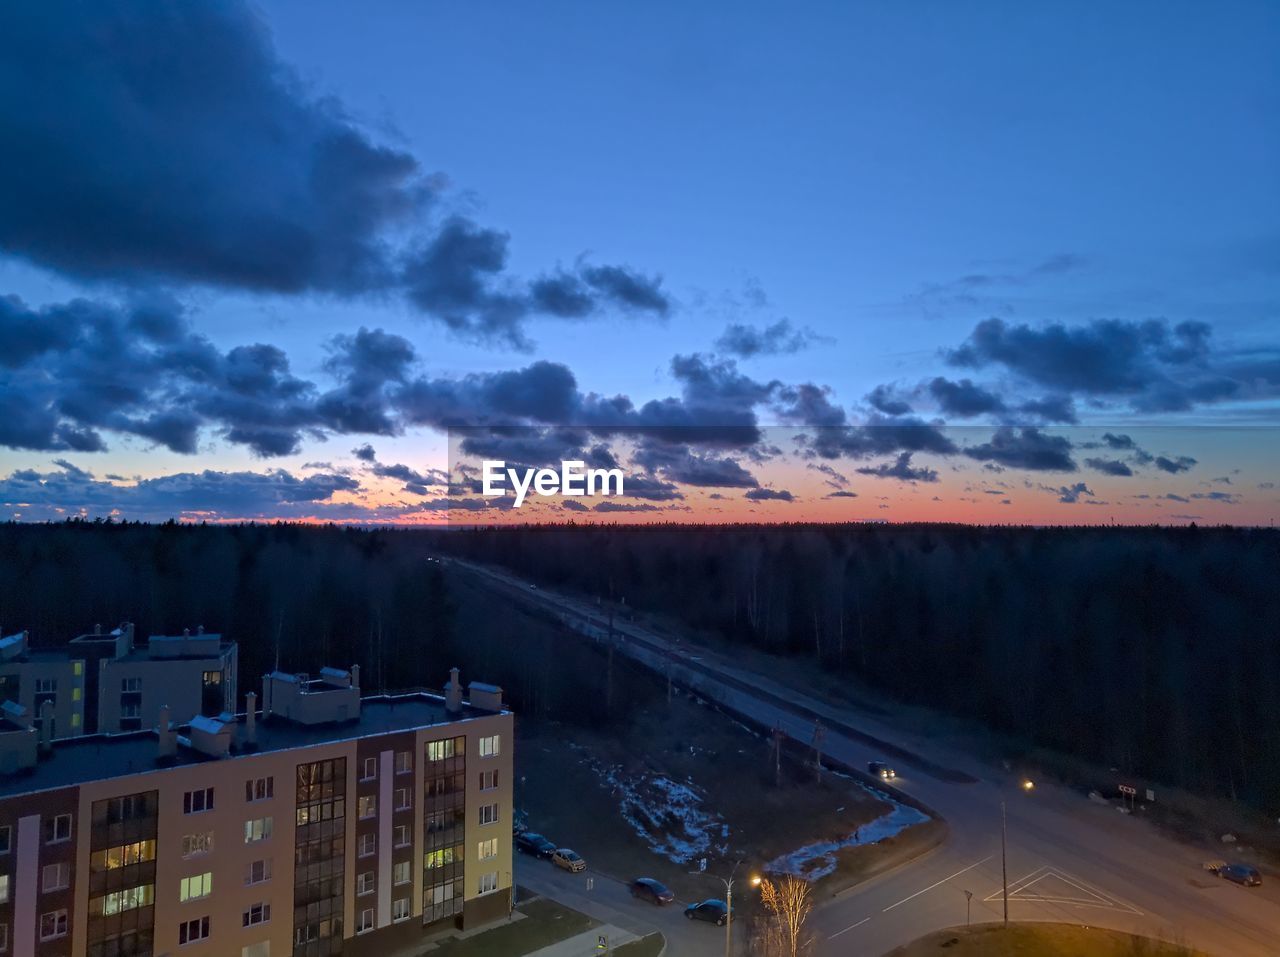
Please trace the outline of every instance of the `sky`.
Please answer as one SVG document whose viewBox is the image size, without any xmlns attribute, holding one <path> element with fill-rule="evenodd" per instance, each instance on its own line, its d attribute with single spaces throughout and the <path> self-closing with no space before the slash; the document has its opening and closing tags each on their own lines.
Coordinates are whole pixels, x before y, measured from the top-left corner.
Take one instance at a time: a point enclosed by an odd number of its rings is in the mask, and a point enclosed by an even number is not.
<svg viewBox="0 0 1280 957">
<path fill-rule="evenodd" d="M 75 516 L 199 520 L 287 519 L 370 523 L 803 520 L 1271 524 L 1280 503 L 1280 11 L 1275 4 L 840 3 L 450 4 L 428 2 L 82 3 L 58 0 L 0 10 L 0 516 L 32 522 Z M 550 502 L 518 511 L 478 497 L 467 464 L 487 455 L 534 467 L 574 458 L 623 466 L 632 484 L 625 501 Z"/>
</svg>

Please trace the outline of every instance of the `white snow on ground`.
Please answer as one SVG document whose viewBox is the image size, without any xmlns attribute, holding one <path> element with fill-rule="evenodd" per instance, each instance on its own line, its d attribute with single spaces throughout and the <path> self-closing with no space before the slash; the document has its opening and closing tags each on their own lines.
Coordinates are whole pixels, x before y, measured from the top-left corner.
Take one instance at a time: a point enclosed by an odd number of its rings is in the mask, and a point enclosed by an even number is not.
<svg viewBox="0 0 1280 957">
<path fill-rule="evenodd" d="M 774 859 L 765 866 L 766 872 L 777 874 L 795 874 L 812 881 L 827 876 L 837 868 L 837 851 L 844 848 L 877 843 L 914 825 L 923 823 L 929 819 L 924 813 L 905 805 L 895 803 L 892 810 L 839 840 L 814 843 Z M 878 792 L 873 792 L 883 799 L 888 799 Z"/>
</svg>

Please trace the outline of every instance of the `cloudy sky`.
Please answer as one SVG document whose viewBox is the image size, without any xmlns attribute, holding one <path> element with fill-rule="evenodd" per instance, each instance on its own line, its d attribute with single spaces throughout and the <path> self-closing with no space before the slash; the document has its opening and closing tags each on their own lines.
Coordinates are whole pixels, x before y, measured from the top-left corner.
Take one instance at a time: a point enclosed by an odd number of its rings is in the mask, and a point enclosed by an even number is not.
<svg viewBox="0 0 1280 957">
<path fill-rule="evenodd" d="M 534 466 L 571 457 L 624 466 L 632 480 L 627 501 L 557 504 L 529 513 L 543 519 L 849 519 L 1064 522 L 1272 522 L 1280 505 L 1280 129 L 1280 8 L 1273 3 L 983 4 L 447 4 L 430 2 L 84 3 L 55 0 L 0 9 L 0 515 L 34 521 L 71 515 L 408 522 L 512 518 L 476 497 L 458 466 L 482 454 Z"/>
</svg>

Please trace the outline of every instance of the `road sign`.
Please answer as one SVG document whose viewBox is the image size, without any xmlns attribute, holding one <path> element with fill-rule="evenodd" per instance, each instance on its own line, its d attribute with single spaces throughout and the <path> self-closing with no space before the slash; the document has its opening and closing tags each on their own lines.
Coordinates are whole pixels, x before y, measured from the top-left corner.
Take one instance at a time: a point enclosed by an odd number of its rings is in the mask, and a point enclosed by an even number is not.
<svg viewBox="0 0 1280 957">
<path fill-rule="evenodd" d="M 608 950 L 608 939 L 606 935 L 599 935 L 596 950 L 603 952 Z"/>
<path fill-rule="evenodd" d="M 1119 789 L 1120 793 L 1131 796 L 1136 795 L 1137 791 L 1135 787 L 1121 784 L 1118 789 Z"/>
</svg>

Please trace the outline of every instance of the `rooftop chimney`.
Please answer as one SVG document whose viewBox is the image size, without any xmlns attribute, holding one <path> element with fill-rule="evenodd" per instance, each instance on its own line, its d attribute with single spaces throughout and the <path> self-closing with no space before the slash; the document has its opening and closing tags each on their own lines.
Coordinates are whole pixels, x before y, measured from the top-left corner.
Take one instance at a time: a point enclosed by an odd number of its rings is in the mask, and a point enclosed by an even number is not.
<svg viewBox="0 0 1280 957">
<path fill-rule="evenodd" d="M 251 691 L 246 694 L 246 713 L 244 729 L 244 742 L 247 747 L 253 748 L 257 746 L 256 725 L 256 717 L 257 695 Z"/>
<path fill-rule="evenodd" d="M 203 635 L 205 630 L 203 624 L 197 626 L 197 635 Z"/>
<path fill-rule="evenodd" d="M 357 689 L 360 689 L 360 666 L 357 664 L 351 666 L 350 671 L 350 686 Z"/>
<path fill-rule="evenodd" d="M 96 623 L 94 627 L 94 632 L 95 636 L 101 635 L 101 629 L 102 627 L 100 623 Z"/>
<path fill-rule="evenodd" d="M 163 762 L 172 759 L 176 756 L 177 748 L 176 736 L 171 727 L 171 708 L 167 705 L 162 705 L 159 710 L 157 734 L 158 738 L 158 760 Z"/>
<path fill-rule="evenodd" d="M 450 679 L 445 688 L 446 711 L 453 714 L 460 712 L 462 707 L 462 687 L 460 681 L 460 670 L 455 667 L 450 669 Z"/>
<path fill-rule="evenodd" d="M 39 728 L 38 745 L 40 753 L 47 754 L 52 748 L 52 730 L 54 707 L 53 702 L 47 699 L 41 703 L 39 711 L 40 723 Z"/>
</svg>

